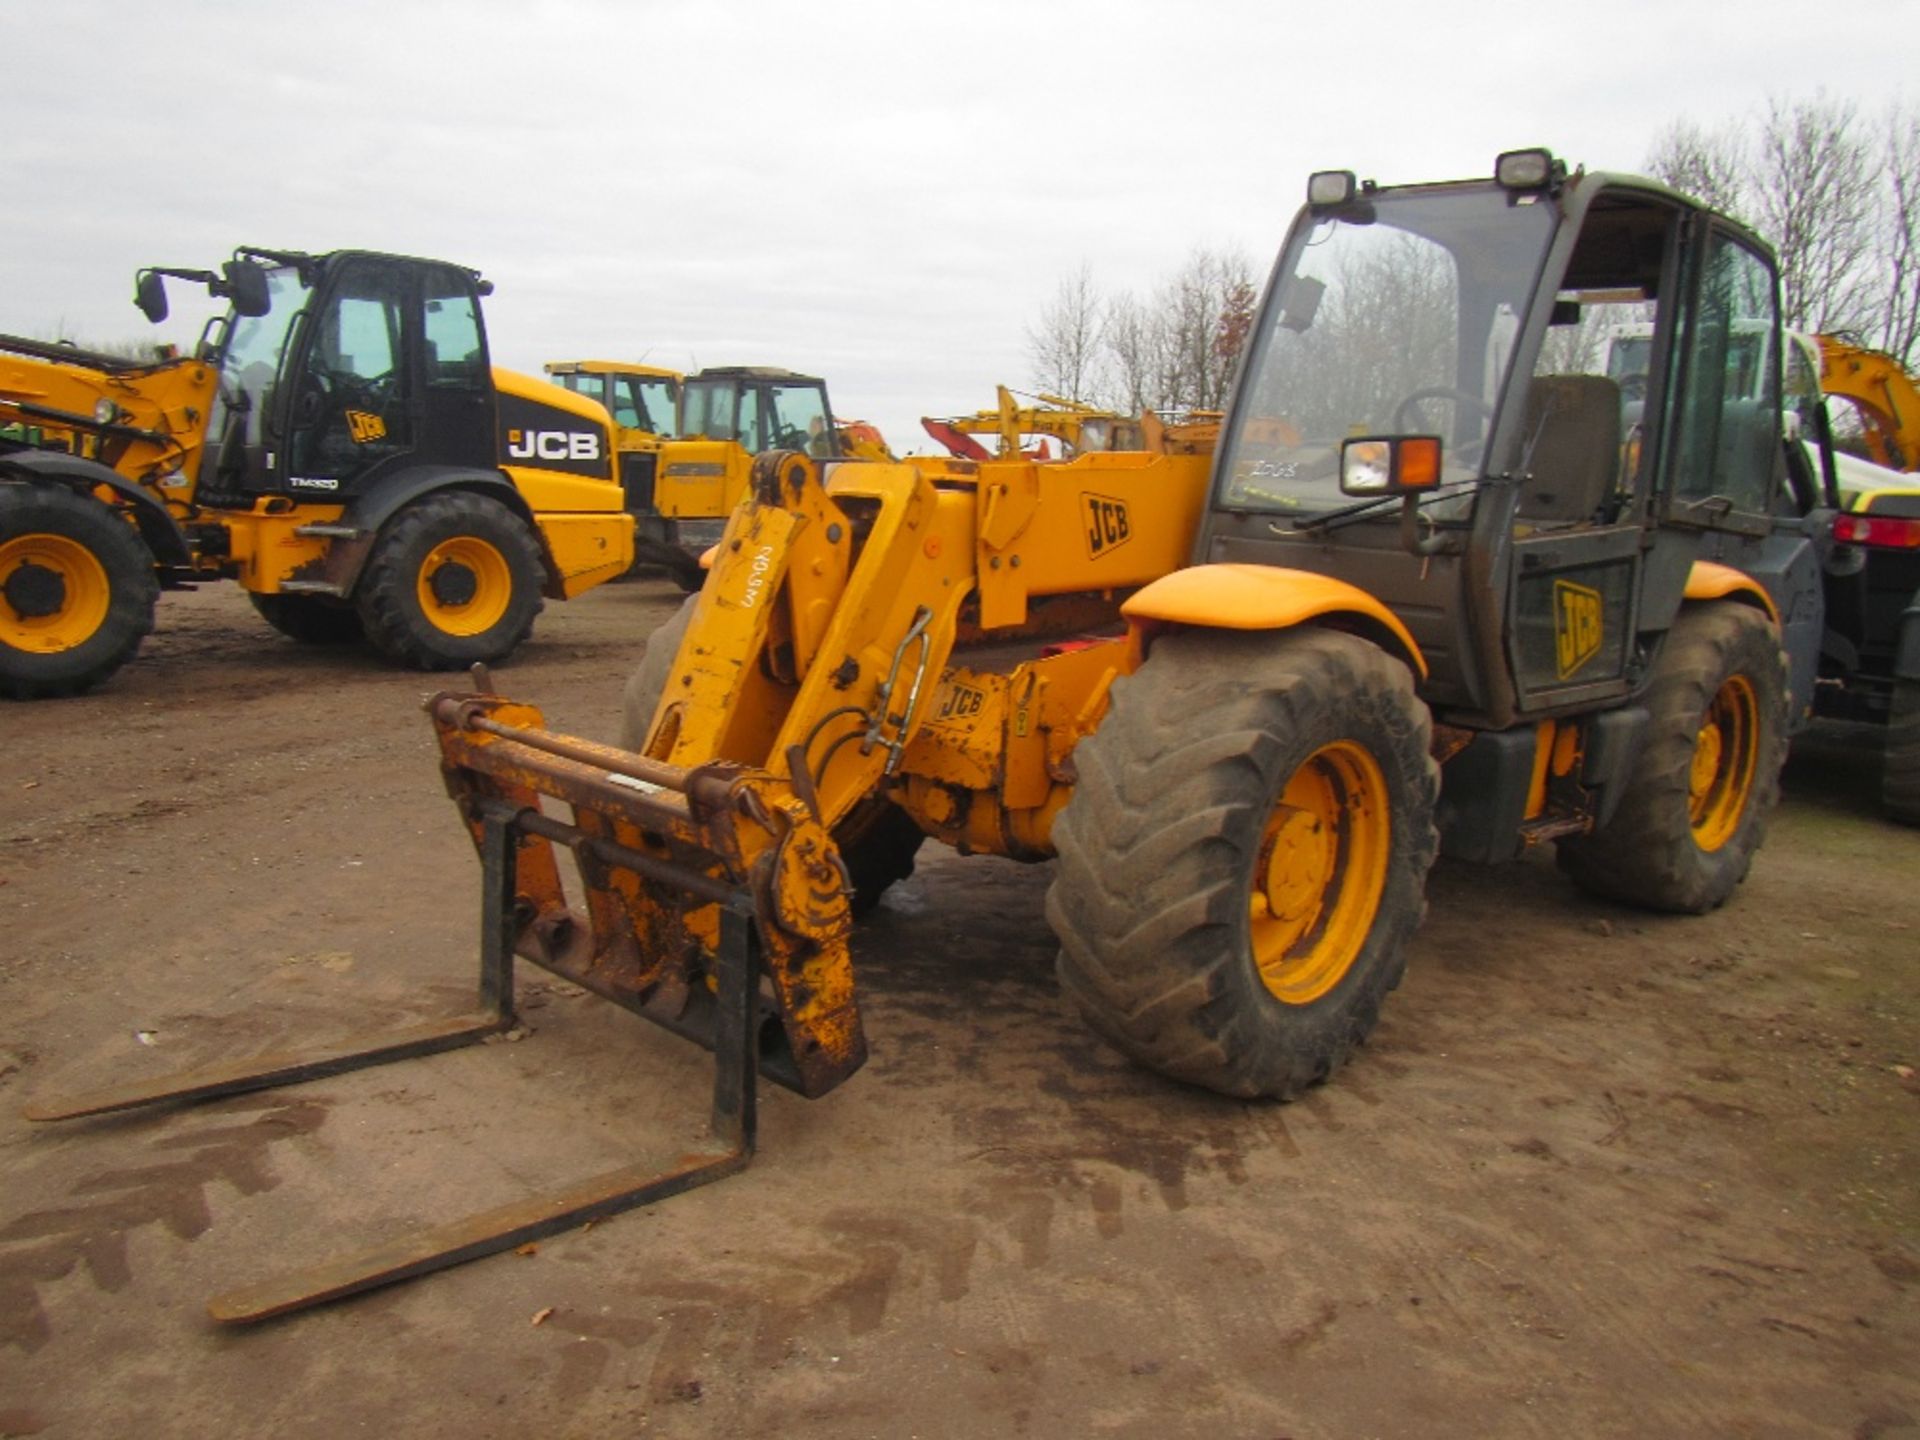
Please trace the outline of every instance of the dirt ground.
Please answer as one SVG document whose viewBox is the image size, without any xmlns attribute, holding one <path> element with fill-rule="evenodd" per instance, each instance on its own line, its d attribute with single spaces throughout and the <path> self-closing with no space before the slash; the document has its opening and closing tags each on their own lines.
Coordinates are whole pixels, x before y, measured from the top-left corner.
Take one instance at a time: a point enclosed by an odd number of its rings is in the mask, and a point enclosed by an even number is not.
<svg viewBox="0 0 1920 1440">
<path fill-rule="evenodd" d="M 1441 864 L 1407 978 L 1357 1063 L 1295 1106 L 1246 1105 L 1166 1083 L 1110 1054 L 1060 1005 L 1042 904 L 1050 869 L 931 853 L 858 938 L 872 1062 L 822 1102 L 763 1090 L 760 1158 L 741 1178 L 511 1254 L 245 1331 L 214 1326 L 204 1298 L 262 1276 L 679 1147 L 701 1131 L 707 1058 L 629 1015 L 523 969 L 527 1038 L 196 1107 L 40 1128 L 18 1118 L 24 1100 L 463 1010 L 474 982 L 479 867 L 442 791 L 421 699 L 442 681 L 388 671 L 367 653 L 307 651 L 266 631 L 233 588 L 164 598 L 161 632 L 102 695 L 0 712 L 0 1435 L 774 1436 L 1761 1437 L 1920 1435 L 1920 1161 L 1920 836 L 1877 817 L 1872 736 L 1824 733 L 1798 743 L 1768 846 L 1735 901 L 1708 918 L 1655 918 L 1580 898 L 1544 856 L 1497 871 Z M 549 608 L 499 688 L 542 705 L 557 728 L 611 739 L 622 679 L 678 592 L 645 579 Z"/>
</svg>

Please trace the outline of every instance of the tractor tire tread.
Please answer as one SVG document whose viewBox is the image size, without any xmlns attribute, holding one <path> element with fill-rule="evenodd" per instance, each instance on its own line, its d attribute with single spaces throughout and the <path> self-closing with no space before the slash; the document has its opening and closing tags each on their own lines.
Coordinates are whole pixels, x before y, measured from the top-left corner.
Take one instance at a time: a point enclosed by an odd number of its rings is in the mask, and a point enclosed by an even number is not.
<svg viewBox="0 0 1920 1440">
<path fill-rule="evenodd" d="M 1172 1077 L 1236 1096 L 1290 1098 L 1325 1079 L 1373 1029 L 1383 998 L 1402 978 L 1406 941 L 1424 916 L 1424 879 L 1438 846 L 1432 817 L 1439 773 L 1429 754 L 1429 721 L 1404 666 L 1364 640 L 1312 629 L 1273 638 L 1201 633 L 1163 637 L 1142 673 L 1116 681 L 1107 718 L 1076 750 L 1077 789 L 1052 831 L 1060 859 L 1045 909 L 1060 946 L 1057 969 L 1062 989 L 1096 1033 L 1135 1060 Z M 1337 736 L 1336 709 L 1363 714 L 1374 734 L 1391 736 L 1391 754 L 1375 754 L 1395 802 L 1391 854 L 1373 931 L 1336 991 L 1311 1006 L 1283 1006 L 1261 984 L 1243 936 L 1248 900 L 1245 882 L 1286 757 L 1284 736 Z"/>
</svg>

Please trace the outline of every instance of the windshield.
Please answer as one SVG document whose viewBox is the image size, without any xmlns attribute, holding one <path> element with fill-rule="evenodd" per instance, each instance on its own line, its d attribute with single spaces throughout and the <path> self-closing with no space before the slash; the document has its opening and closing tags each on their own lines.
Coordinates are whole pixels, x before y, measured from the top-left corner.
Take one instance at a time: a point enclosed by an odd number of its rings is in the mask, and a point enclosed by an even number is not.
<svg viewBox="0 0 1920 1440">
<path fill-rule="evenodd" d="M 208 435 L 224 436 L 230 414 L 245 415 L 245 440 L 248 445 L 263 443 L 262 427 L 267 406 L 267 393 L 277 373 L 288 329 L 307 298 L 307 290 L 294 267 L 278 267 L 267 272 L 271 305 L 265 316 L 245 317 L 233 313 Z"/>
<path fill-rule="evenodd" d="M 728 441 L 740 438 L 737 431 L 736 386 L 730 381 L 703 382 L 698 380 L 687 382 L 682 395 L 680 434 L 682 438 Z"/>
<path fill-rule="evenodd" d="M 667 438 L 674 434 L 676 407 L 676 384 L 671 379 L 624 375 L 613 377 L 613 402 L 611 408 L 617 425 Z"/>
<path fill-rule="evenodd" d="M 1312 512 L 1351 503 L 1338 489 L 1341 441 L 1365 435 L 1436 434 L 1443 440 L 1443 483 L 1477 476 L 1491 420 L 1557 218 L 1551 203 L 1481 186 L 1366 196 L 1340 213 L 1297 225 L 1254 339 L 1220 464 L 1223 505 L 1240 509 Z"/>
</svg>

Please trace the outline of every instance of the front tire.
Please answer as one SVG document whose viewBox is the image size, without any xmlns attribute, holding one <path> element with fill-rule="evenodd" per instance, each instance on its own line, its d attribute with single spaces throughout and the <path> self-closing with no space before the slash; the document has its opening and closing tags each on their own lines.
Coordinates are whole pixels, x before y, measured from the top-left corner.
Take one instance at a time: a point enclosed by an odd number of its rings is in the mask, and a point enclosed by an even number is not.
<svg viewBox="0 0 1920 1440">
<path fill-rule="evenodd" d="M 1786 663 L 1774 625 L 1759 610 L 1734 602 L 1720 602 L 1682 611 L 1667 638 L 1648 691 L 1649 726 L 1617 809 L 1603 830 L 1558 842 L 1557 861 L 1578 886 L 1594 895 L 1660 911 L 1701 914 L 1722 904 L 1746 875 L 1764 837 L 1767 817 L 1777 799 L 1788 711 Z"/>
<path fill-rule="evenodd" d="M 395 662 L 421 670 L 447 670 L 504 659 L 526 638 L 542 605 L 540 551 L 526 523 L 503 505 L 482 495 L 444 491 L 407 507 L 383 532 L 357 588 L 355 602 L 369 641 Z"/>
<path fill-rule="evenodd" d="M 1133 1059 L 1162 1073 L 1234 1096 L 1288 1098 L 1326 1079 L 1371 1032 L 1385 996 L 1402 978 L 1407 942 L 1424 914 L 1424 881 L 1438 847 L 1433 815 L 1439 772 L 1429 753 L 1430 719 L 1405 666 L 1365 640 L 1309 628 L 1283 633 L 1194 632 L 1165 635 L 1136 675 L 1115 682 L 1107 718 L 1073 753 L 1079 781 L 1052 834 L 1060 857 L 1046 912 L 1061 945 L 1057 969 L 1063 989 L 1096 1032 Z"/>
<path fill-rule="evenodd" d="M 100 501 L 67 490 L 0 482 L 0 698 L 33 699 L 78 694 L 102 684 L 130 659 L 153 628 L 158 589 L 152 558 L 132 527 Z"/>
</svg>

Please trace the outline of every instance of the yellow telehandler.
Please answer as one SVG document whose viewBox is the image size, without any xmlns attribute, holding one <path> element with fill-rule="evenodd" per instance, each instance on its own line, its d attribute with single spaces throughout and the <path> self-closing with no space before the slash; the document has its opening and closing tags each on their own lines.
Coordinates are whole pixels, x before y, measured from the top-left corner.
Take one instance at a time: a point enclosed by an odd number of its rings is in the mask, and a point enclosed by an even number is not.
<svg viewBox="0 0 1920 1440">
<path fill-rule="evenodd" d="M 1654 909 L 1699 913 L 1728 900 L 1760 847 L 1789 728 L 1806 712 L 1820 622 L 1821 512 L 1833 498 L 1783 447 L 1777 369 L 1758 399 L 1729 392 L 1728 335 L 1753 322 L 1779 327 L 1773 255 L 1743 227 L 1652 181 L 1568 170 L 1543 150 L 1504 153 L 1489 179 L 1389 187 L 1319 172 L 1276 264 L 1215 453 L 1095 452 L 1052 464 L 1017 458 L 833 465 L 790 450 L 760 455 L 700 591 L 652 641 L 627 693 L 626 745 L 563 737 L 489 682 L 429 701 L 446 783 L 483 864 L 481 1016 L 417 1036 L 133 1085 L 32 1112 L 47 1119 L 271 1084 L 469 1040 L 511 1022 L 513 962 L 523 958 L 715 1051 L 711 1146 L 661 1171 L 628 1170 L 216 1300 L 218 1318 L 252 1320 L 491 1252 L 739 1170 L 752 1153 L 759 1076 L 815 1097 L 847 1080 L 867 1054 L 848 939 L 855 915 L 909 869 L 919 840 L 1058 865 L 1046 906 L 1064 992 L 1108 1043 L 1168 1077 L 1238 1097 L 1285 1099 L 1327 1079 L 1366 1038 L 1402 973 L 1436 851 L 1496 862 L 1549 842 L 1581 888 Z M 1653 360 L 1632 420 L 1593 343 L 1627 306 L 1654 311 Z M 584 910 L 568 903 L 561 853 L 576 866 Z"/>
<path fill-rule="evenodd" d="M 239 581 L 267 622 L 296 639 L 319 644 L 365 637 L 395 662 L 437 670 L 505 657 L 527 636 L 544 597 L 569 598 L 628 569 L 634 530 L 613 471 L 611 419 L 599 403 L 490 364 L 479 299 L 493 288 L 476 273 L 444 262 L 351 250 L 319 256 L 244 247 L 222 271 L 143 270 L 137 300 L 155 323 L 166 316 L 165 276 L 204 285 L 233 306 L 210 323 L 194 356 L 144 364 L 0 336 L 0 697 L 31 698 L 77 693 L 102 683 L 133 655 L 152 626 L 158 591 L 226 577 Z"/>
</svg>

